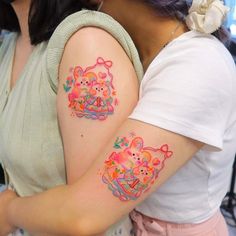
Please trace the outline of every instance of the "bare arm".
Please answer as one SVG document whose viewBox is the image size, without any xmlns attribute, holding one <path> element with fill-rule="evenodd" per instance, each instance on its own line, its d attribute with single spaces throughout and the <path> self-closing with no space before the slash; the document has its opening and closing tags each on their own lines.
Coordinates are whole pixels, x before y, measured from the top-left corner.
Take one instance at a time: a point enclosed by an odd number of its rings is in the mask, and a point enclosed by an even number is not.
<svg viewBox="0 0 236 236">
<path fill-rule="evenodd" d="M 87 169 L 104 148 L 106 143 L 110 140 L 116 131 L 132 111 L 137 102 L 138 94 L 138 81 L 132 63 L 122 48 L 116 40 L 106 32 L 97 28 L 83 28 L 70 39 L 65 49 L 60 68 L 59 86 L 57 102 L 59 122 L 63 140 L 67 170 L 68 184 L 75 182 Z"/>
<path fill-rule="evenodd" d="M 122 126 L 90 169 L 77 183 L 70 186 L 63 186 L 38 195 L 30 198 L 20 198 L 13 201 L 9 208 L 9 219 L 14 225 L 25 228 L 33 232 L 43 230 L 46 232 L 57 234 L 82 235 L 92 235 L 103 231 L 142 201 L 162 184 L 192 157 L 193 154 L 201 148 L 202 144 L 184 137 L 153 126 L 132 120 L 127 120 Z M 138 172 L 134 159 L 124 158 L 120 159 L 119 157 L 125 150 L 124 148 L 118 149 L 119 143 L 119 138 L 127 138 L 128 147 L 132 149 L 129 153 L 135 152 L 140 154 L 142 158 L 140 162 L 149 162 L 143 165 L 144 169 L 151 168 L 146 181 L 142 178 L 141 169 Z M 114 168 L 122 170 L 119 163 L 122 162 L 122 166 L 127 167 L 124 172 L 124 176 L 120 175 L 119 178 L 128 181 L 134 176 L 133 181 L 127 189 L 127 191 L 117 193 L 112 185 L 112 180 L 107 177 L 112 176 L 116 179 Z M 140 191 L 135 197 L 131 194 L 135 188 Z M 113 164 L 109 163 L 113 159 Z"/>
</svg>

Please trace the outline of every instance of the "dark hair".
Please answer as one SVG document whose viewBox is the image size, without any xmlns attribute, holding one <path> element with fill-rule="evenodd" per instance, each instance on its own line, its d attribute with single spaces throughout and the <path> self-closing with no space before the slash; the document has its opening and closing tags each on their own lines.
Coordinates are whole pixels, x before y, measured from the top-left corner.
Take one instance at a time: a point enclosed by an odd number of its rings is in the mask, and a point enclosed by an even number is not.
<svg viewBox="0 0 236 236">
<path fill-rule="evenodd" d="M 189 8 L 190 8 L 192 4 L 192 0 L 140 0 L 145 3 L 154 9 L 157 13 L 158 14 L 162 16 L 173 17 L 177 18 L 178 20 L 185 21 L 185 19 L 188 14 Z M 224 27 L 223 26 L 218 30 L 213 33 L 214 37 L 215 36 L 220 40 L 225 42 L 226 41 L 226 36 Z M 228 41 L 229 39 L 229 38 L 227 39 Z"/>
<path fill-rule="evenodd" d="M 149 5 L 156 10 L 158 14 L 164 16 L 175 17 L 180 20 L 184 20 L 188 13 L 189 5 L 186 0 L 141 0 L 144 2 Z"/>
<path fill-rule="evenodd" d="M 18 20 L 14 10 L 13 9 L 10 4 L 8 4 L 2 1 L 0 1 L 0 29 L 3 29 L 11 31 L 20 31 L 20 28 Z"/>
<path fill-rule="evenodd" d="M 90 8 L 91 10 L 95 6 L 90 4 L 85 0 L 31 0 L 31 5 L 29 15 L 29 31 L 31 43 L 35 45 L 40 43 L 49 39 L 53 33 L 55 29 L 60 23 L 64 19 L 69 15 L 78 11 L 84 8 Z M 0 29 L 4 29 L 10 31 L 20 32 L 20 28 L 18 20 L 16 15 L 11 5 L 0 1 Z"/>
</svg>

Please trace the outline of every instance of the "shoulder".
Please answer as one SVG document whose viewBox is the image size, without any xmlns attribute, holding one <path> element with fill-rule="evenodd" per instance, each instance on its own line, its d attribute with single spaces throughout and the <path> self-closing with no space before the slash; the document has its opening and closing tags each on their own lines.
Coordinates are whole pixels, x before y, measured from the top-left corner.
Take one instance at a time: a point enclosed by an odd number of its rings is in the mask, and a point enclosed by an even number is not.
<svg viewBox="0 0 236 236">
<path fill-rule="evenodd" d="M 49 47 L 61 46 L 59 44 L 59 43 L 64 44 L 75 34 L 79 31 L 84 32 L 83 28 L 87 28 L 88 27 L 101 29 L 111 35 L 115 38 L 117 38 L 122 41 L 122 38 L 125 38 L 125 40 L 130 39 L 128 34 L 127 33 L 120 24 L 111 17 L 106 14 L 99 12 L 87 10 L 84 10 L 80 11 L 70 15 L 62 21 L 56 29 L 51 38 L 49 42 Z M 88 32 L 88 30 L 85 31 Z M 91 29 L 90 32 L 92 31 Z"/>
<path fill-rule="evenodd" d="M 123 58 L 127 62 L 126 65 L 133 64 L 134 67 L 140 81 L 143 75 L 143 70 L 136 47 L 128 34 L 121 25 L 108 15 L 98 12 L 84 10 L 68 16 L 57 28 L 49 41 L 47 51 L 47 70 L 50 76 L 50 80 L 54 91 L 56 91 L 59 67 L 63 59 L 70 60 L 74 60 L 73 57 L 83 57 L 85 60 L 83 60 L 86 64 L 86 61 L 85 57 L 90 57 L 93 55 L 93 59 L 90 58 L 90 62 L 103 55 L 111 59 L 118 59 L 118 57 Z M 112 57 L 113 54 L 115 58 Z"/>
<path fill-rule="evenodd" d="M 226 79 L 232 80 L 235 76 L 235 65 L 231 55 L 221 42 L 220 42 L 213 36 L 199 33 L 188 32 L 187 34 L 174 41 L 157 56 L 154 60 L 149 68 L 148 76 L 154 76 L 158 74 L 163 74 L 173 76 L 180 79 L 188 78 L 190 82 L 192 77 L 192 79 L 197 79 L 197 82 L 201 80 L 205 82 L 207 81 L 214 82 L 211 80 L 224 82 L 222 81 Z"/>
<path fill-rule="evenodd" d="M 57 51 L 59 50 L 58 54 L 61 55 L 65 47 L 68 43 L 72 43 L 75 39 L 86 40 L 90 39 L 91 40 L 96 41 L 96 37 L 102 37 L 107 39 L 109 34 L 111 38 L 115 38 L 119 41 L 121 41 L 121 45 L 125 46 L 125 42 L 128 41 L 131 43 L 130 38 L 126 31 L 122 27 L 119 23 L 109 16 L 103 13 L 92 11 L 87 10 L 83 10 L 70 15 L 61 22 L 54 32 L 48 43 L 48 48 L 49 54 L 54 53 L 55 49 Z"/>
<path fill-rule="evenodd" d="M 105 30 L 97 27 L 88 26 L 88 27 L 81 28 L 81 29 L 75 32 L 72 36 L 67 42 L 65 49 L 65 51 L 68 50 L 75 52 L 73 53 L 83 54 L 84 57 L 86 53 L 87 55 L 91 53 L 94 54 L 98 53 L 107 54 L 113 55 L 119 52 L 121 53 L 121 52 L 125 53 L 123 48 L 115 38 L 109 33 Z"/>
<path fill-rule="evenodd" d="M 63 73 L 64 75 L 66 70 L 71 67 L 78 66 L 78 65 L 86 71 L 91 67 L 97 69 L 104 66 L 109 68 L 109 73 L 113 74 L 115 78 L 119 78 L 120 82 L 127 79 L 127 77 L 133 77 L 135 73 L 133 64 L 131 60 L 128 56 L 123 48 L 119 43 L 114 37 L 104 30 L 96 27 L 85 27 L 77 31 L 73 35 L 68 41 L 65 47 L 59 67 L 59 79 Z M 122 78 L 117 75 L 121 75 L 125 75 Z"/>
<path fill-rule="evenodd" d="M 109 48 L 110 44 L 116 45 L 123 49 L 130 58 L 138 58 L 138 53 L 131 38 L 122 26 L 114 19 L 108 15 L 103 13 L 94 11 L 87 10 L 83 10 L 67 17 L 57 28 L 52 38 L 49 43 L 49 48 L 52 43 L 55 42 L 55 46 L 59 40 L 62 47 L 64 43 L 64 45 L 68 47 L 68 45 L 72 47 L 78 45 L 78 41 L 82 44 L 85 44 L 90 47 L 96 46 L 98 48 Z M 77 42 L 75 45 L 74 42 Z"/>
</svg>

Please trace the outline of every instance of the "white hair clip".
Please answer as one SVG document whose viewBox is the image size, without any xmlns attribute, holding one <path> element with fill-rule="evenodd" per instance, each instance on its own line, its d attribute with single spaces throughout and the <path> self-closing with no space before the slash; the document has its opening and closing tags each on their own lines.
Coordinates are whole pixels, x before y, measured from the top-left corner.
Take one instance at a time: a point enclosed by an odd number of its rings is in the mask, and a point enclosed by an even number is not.
<svg viewBox="0 0 236 236">
<path fill-rule="evenodd" d="M 191 30 L 195 30 L 204 33 L 210 34 L 214 32 L 219 29 L 222 25 L 224 21 L 229 10 L 229 8 L 225 6 L 223 2 L 220 0 L 193 0 L 192 5 L 189 10 L 189 14 L 186 18 L 186 23 L 188 27 Z"/>
</svg>

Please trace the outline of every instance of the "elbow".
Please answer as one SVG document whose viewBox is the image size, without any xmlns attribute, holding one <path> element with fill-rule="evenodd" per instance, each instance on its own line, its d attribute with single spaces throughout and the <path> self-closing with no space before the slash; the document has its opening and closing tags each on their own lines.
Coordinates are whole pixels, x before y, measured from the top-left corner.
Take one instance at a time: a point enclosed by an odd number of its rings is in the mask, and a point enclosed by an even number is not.
<svg viewBox="0 0 236 236">
<path fill-rule="evenodd" d="M 96 235 L 104 233 L 109 226 L 105 226 L 104 224 L 100 219 L 96 220 L 88 220 L 82 219 L 84 220 L 78 220 L 73 228 L 73 232 L 71 236 L 89 236 Z"/>
</svg>

